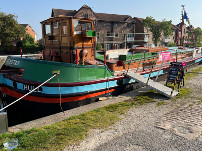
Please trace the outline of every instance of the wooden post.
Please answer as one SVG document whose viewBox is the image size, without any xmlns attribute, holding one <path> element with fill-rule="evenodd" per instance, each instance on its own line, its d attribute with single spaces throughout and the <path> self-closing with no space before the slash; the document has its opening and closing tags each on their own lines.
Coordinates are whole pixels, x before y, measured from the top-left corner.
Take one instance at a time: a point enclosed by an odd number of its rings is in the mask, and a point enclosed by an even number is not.
<svg viewBox="0 0 202 151">
<path fill-rule="evenodd" d="M 177 61 L 177 48 L 176 50 L 176 63 Z"/>
<path fill-rule="evenodd" d="M 43 58 L 44 53 L 43 55 L 43 49 L 42 52 L 42 60 Z"/>
<path fill-rule="evenodd" d="M 155 80 L 156 82 L 157 80 L 159 75 L 164 62 L 165 58 L 164 56 L 162 63 L 158 72 L 158 74 Z"/>
<path fill-rule="evenodd" d="M 0 114 L 0 122 L 1 120 L 0 125 L 0 133 L 4 133 L 8 131 L 8 124 L 7 113 L 5 112 L 1 113 Z"/>
<path fill-rule="evenodd" d="M 22 57 L 22 48 L 20 46 L 21 55 L 21 59 Z"/>
<path fill-rule="evenodd" d="M 132 56 L 128 66 L 127 74 L 129 70 L 130 69 L 130 65 L 131 65 L 133 59 L 134 51 L 132 51 Z"/>
<path fill-rule="evenodd" d="M 78 66 L 78 49 L 76 49 L 76 63 Z"/>
<path fill-rule="evenodd" d="M 151 76 L 152 71 L 154 67 L 155 61 L 154 64 L 152 66 L 149 76 L 147 80 L 147 86 L 149 81 L 149 80 Z"/>
<path fill-rule="evenodd" d="M 106 66 L 106 50 L 104 50 L 104 63 Z"/>
</svg>

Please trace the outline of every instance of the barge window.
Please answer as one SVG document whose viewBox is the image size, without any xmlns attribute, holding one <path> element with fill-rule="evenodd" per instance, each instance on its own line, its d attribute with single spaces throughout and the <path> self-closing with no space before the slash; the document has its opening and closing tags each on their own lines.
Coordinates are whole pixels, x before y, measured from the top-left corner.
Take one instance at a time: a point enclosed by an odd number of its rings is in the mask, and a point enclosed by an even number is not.
<svg viewBox="0 0 202 151">
<path fill-rule="evenodd" d="M 61 31 L 62 35 L 66 35 L 67 33 L 67 26 L 64 24 L 62 24 L 61 27 Z"/>
<path fill-rule="evenodd" d="M 54 22 L 56 23 L 53 23 L 53 33 L 54 35 L 58 35 L 59 31 L 58 33 L 58 22 Z"/>
<path fill-rule="evenodd" d="M 86 22 L 82 23 L 82 30 L 92 30 L 92 28 L 91 23 L 84 23 Z"/>
<path fill-rule="evenodd" d="M 46 35 L 51 34 L 51 29 L 49 24 L 47 24 L 46 26 L 45 24 L 45 29 Z"/>
<path fill-rule="evenodd" d="M 74 34 L 81 34 L 81 26 L 78 20 L 74 20 Z"/>
<path fill-rule="evenodd" d="M 82 21 L 74 20 L 74 34 L 81 34 L 81 31 L 84 30 L 92 30 L 92 24 L 89 22 Z"/>
</svg>

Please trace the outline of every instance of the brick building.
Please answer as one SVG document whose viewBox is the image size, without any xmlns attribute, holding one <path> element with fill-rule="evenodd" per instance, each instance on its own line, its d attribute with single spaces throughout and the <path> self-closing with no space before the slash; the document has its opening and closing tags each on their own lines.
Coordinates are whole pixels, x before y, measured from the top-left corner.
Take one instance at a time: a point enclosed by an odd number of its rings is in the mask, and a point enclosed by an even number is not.
<svg viewBox="0 0 202 151">
<path fill-rule="evenodd" d="M 183 23 L 185 22 L 180 22 L 182 23 L 177 24 L 178 29 L 176 34 L 177 38 L 177 43 L 176 41 L 177 45 L 183 45 L 185 41 L 188 37 L 188 30 L 186 26 L 187 25 Z"/>
<path fill-rule="evenodd" d="M 143 18 L 134 17 L 135 23 L 136 21 L 135 26 L 135 32 L 136 30 L 135 37 L 135 44 L 139 45 L 143 45 L 150 46 L 154 44 L 153 40 L 152 39 L 152 33 L 144 27 L 143 22 Z M 168 36 L 164 36 L 162 32 L 162 34 L 160 38 L 160 40 L 157 45 L 161 46 L 165 46 L 169 43 L 177 43 L 175 44 L 179 45 L 177 39 L 178 41 L 180 34 L 181 36 L 181 32 L 179 27 L 175 25 L 172 25 L 172 30 L 173 30 L 172 34 Z M 186 28 L 186 25 L 185 26 Z"/>
<path fill-rule="evenodd" d="M 136 30 L 135 35 L 135 44 L 138 45 L 151 45 L 153 44 L 152 37 L 152 33 L 144 27 L 143 22 L 143 18 L 135 17 L 134 16 L 135 23 L 136 21 L 135 26 L 135 32 Z"/>
<path fill-rule="evenodd" d="M 51 17 L 63 16 L 80 17 L 90 18 L 90 19 L 94 20 L 95 28 L 96 33 L 97 31 L 97 37 L 96 42 L 103 45 L 105 49 L 115 49 L 124 48 L 128 47 L 129 48 L 133 46 L 134 45 L 139 45 L 150 46 L 154 45 L 154 43 L 152 39 L 152 33 L 143 26 L 143 18 L 136 17 L 132 18 L 131 16 L 127 15 L 108 14 L 104 13 L 95 13 L 89 6 L 85 5 L 84 5 L 78 10 L 72 10 L 56 9 L 52 9 L 52 12 Z M 181 33 L 181 24 L 177 24 L 179 25 L 172 25 L 172 29 L 173 31 L 172 35 L 168 36 L 164 36 L 163 33 L 157 45 L 160 46 L 165 46 L 169 43 L 175 43 L 178 45 L 182 45 L 182 41 L 184 42 L 186 38 L 188 35 L 186 26 L 184 23 L 182 29 L 183 30 Z"/>
<path fill-rule="evenodd" d="M 19 24 L 22 25 L 26 30 L 26 34 L 30 34 L 34 40 L 36 44 L 37 40 L 37 36 L 34 30 L 33 30 L 29 24 Z"/>
<path fill-rule="evenodd" d="M 102 13 L 95 13 L 89 6 L 85 5 L 83 5 L 78 11 L 74 10 L 53 9 L 52 8 L 52 13 L 51 17 L 56 17 L 60 15 L 66 16 L 81 17 L 89 18 L 94 20 L 95 28 L 95 29 L 97 33 L 97 43 L 103 44 L 105 49 L 117 49 L 121 48 L 130 47 L 134 44 L 135 22 L 133 18 L 131 16 L 127 15 L 108 14 Z"/>
</svg>

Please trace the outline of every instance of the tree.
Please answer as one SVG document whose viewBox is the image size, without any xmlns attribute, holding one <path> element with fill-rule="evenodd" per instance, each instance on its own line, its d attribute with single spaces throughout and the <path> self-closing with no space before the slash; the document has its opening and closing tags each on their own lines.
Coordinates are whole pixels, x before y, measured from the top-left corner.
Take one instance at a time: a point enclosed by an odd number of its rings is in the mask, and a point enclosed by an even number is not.
<svg viewBox="0 0 202 151">
<path fill-rule="evenodd" d="M 154 26 L 155 22 L 155 18 L 154 20 L 153 17 L 149 16 L 151 17 L 145 17 L 147 18 L 143 20 L 143 24 L 144 26 L 147 30 L 147 33 L 151 27 Z"/>
<path fill-rule="evenodd" d="M 154 17 L 145 17 L 147 18 L 143 20 L 143 24 L 144 26 L 147 30 L 148 31 L 152 32 L 152 38 L 156 46 L 157 44 L 160 40 L 160 38 L 163 32 L 164 36 L 168 36 L 172 34 L 172 21 L 166 21 L 164 20 L 161 22 L 154 21 L 156 20 L 152 18 Z"/>
<path fill-rule="evenodd" d="M 17 16 L 10 14 L 6 14 L 2 12 L 0 12 L 0 37 L 1 45 L 1 49 L 5 49 L 7 45 L 8 46 L 11 45 L 13 41 L 17 41 L 21 39 L 20 38 L 24 36 L 25 32 L 25 28 L 23 26 L 19 25 L 16 19 L 17 19 Z"/>
<path fill-rule="evenodd" d="M 196 45 L 200 47 L 201 46 L 202 34 L 202 29 L 199 27 L 198 27 L 194 29 L 193 27 L 189 27 L 188 38 L 189 42 L 190 42 L 189 46 L 191 47 L 195 47 Z"/>
<path fill-rule="evenodd" d="M 196 43 L 201 44 L 202 36 L 202 31 L 200 27 L 199 27 L 195 29 L 194 30 L 194 38 Z"/>
<path fill-rule="evenodd" d="M 22 43 L 25 47 L 26 46 L 35 45 L 34 39 L 30 34 L 26 34 L 23 38 Z"/>
<path fill-rule="evenodd" d="M 161 22 L 160 23 L 160 24 L 162 31 L 165 37 L 166 36 L 172 35 L 172 21 L 170 20 L 171 21 L 166 21 L 165 19 Z"/>
<path fill-rule="evenodd" d="M 42 38 L 38 40 L 38 45 L 39 47 L 43 47 L 43 39 Z"/>
</svg>

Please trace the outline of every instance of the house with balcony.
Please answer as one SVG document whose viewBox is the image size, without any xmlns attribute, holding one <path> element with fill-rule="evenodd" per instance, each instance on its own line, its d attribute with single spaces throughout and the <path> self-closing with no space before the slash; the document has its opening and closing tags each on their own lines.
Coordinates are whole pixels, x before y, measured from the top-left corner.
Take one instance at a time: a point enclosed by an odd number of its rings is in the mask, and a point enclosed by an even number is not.
<svg viewBox="0 0 202 151">
<path fill-rule="evenodd" d="M 135 21 L 131 16 L 127 15 L 108 14 L 104 13 L 95 13 L 89 6 L 85 5 L 84 5 L 78 10 L 79 11 L 75 10 L 52 9 L 52 13 L 51 17 L 64 16 L 68 16 L 79 17 L 84 16 L 87 18 L 94 20 L 94 25 L 96 33 L 97 31 L 96 43 L 101 44 L 103 48 L 107 50 L 112 49 L 117 49 L 130 47 L 134 44 L 135 38 Z"/>
<path fill-rule="evenodd" d="M 151 46 L 153 43 L 152 38 L 152 34 L 148 29 L 144 27 L 143 22 L 143 18 L 135 17 L 134 16 L 135 24 L 135 45 L 145 46 L 143 45 Z"/>
<path fill-rule="evenodd" d="M 161 45 L 167 46 L 168 43 L 173 43 L 177 44 L 177 37 L 179 28 L 175 25 L 172 24 L 172 28 L 171 26 L 172 30 L 172 31 L 171 35 L 167 36 L 166 36 L 162 34 L 161 39 L 160 37 Z"/>
<path fill-rule="evenodd" d="M 108 14 L 102 13 L 95 13 L 97 18 L 96 19 L 95 29 L 97 32 L 97 43 L 98 43 L 102 44 L 105 48 L 107 50 L 112 49 L 116 49 L 132 47 L 133 43 L 134 45 L 135 35 L 135 22 L 133 18 L 131 16 L 127 15 Z"/>
<path fill-rule="evenodd" d="M 149 46 L 154 45 L 154 43 L 152 39 L 152 34 L 148 29 L 144 27 L 143 22 L 143 18 L 135 17 L 134 16 L 135 24 L 135 44 L 138 45 L 145 46 Z M 179 27 L 175 25 L 172 25 L 172 34 L 168 36 L 163 35 L 163 32 L 161 35 L 160 40 L 157 45 L 162 46 L 167 46 L 168 43 L 176 43 L 177 45 L 181 44 L 179 42 L 179 40 L 181 36 L 181 31 Z"/>
</svg>

